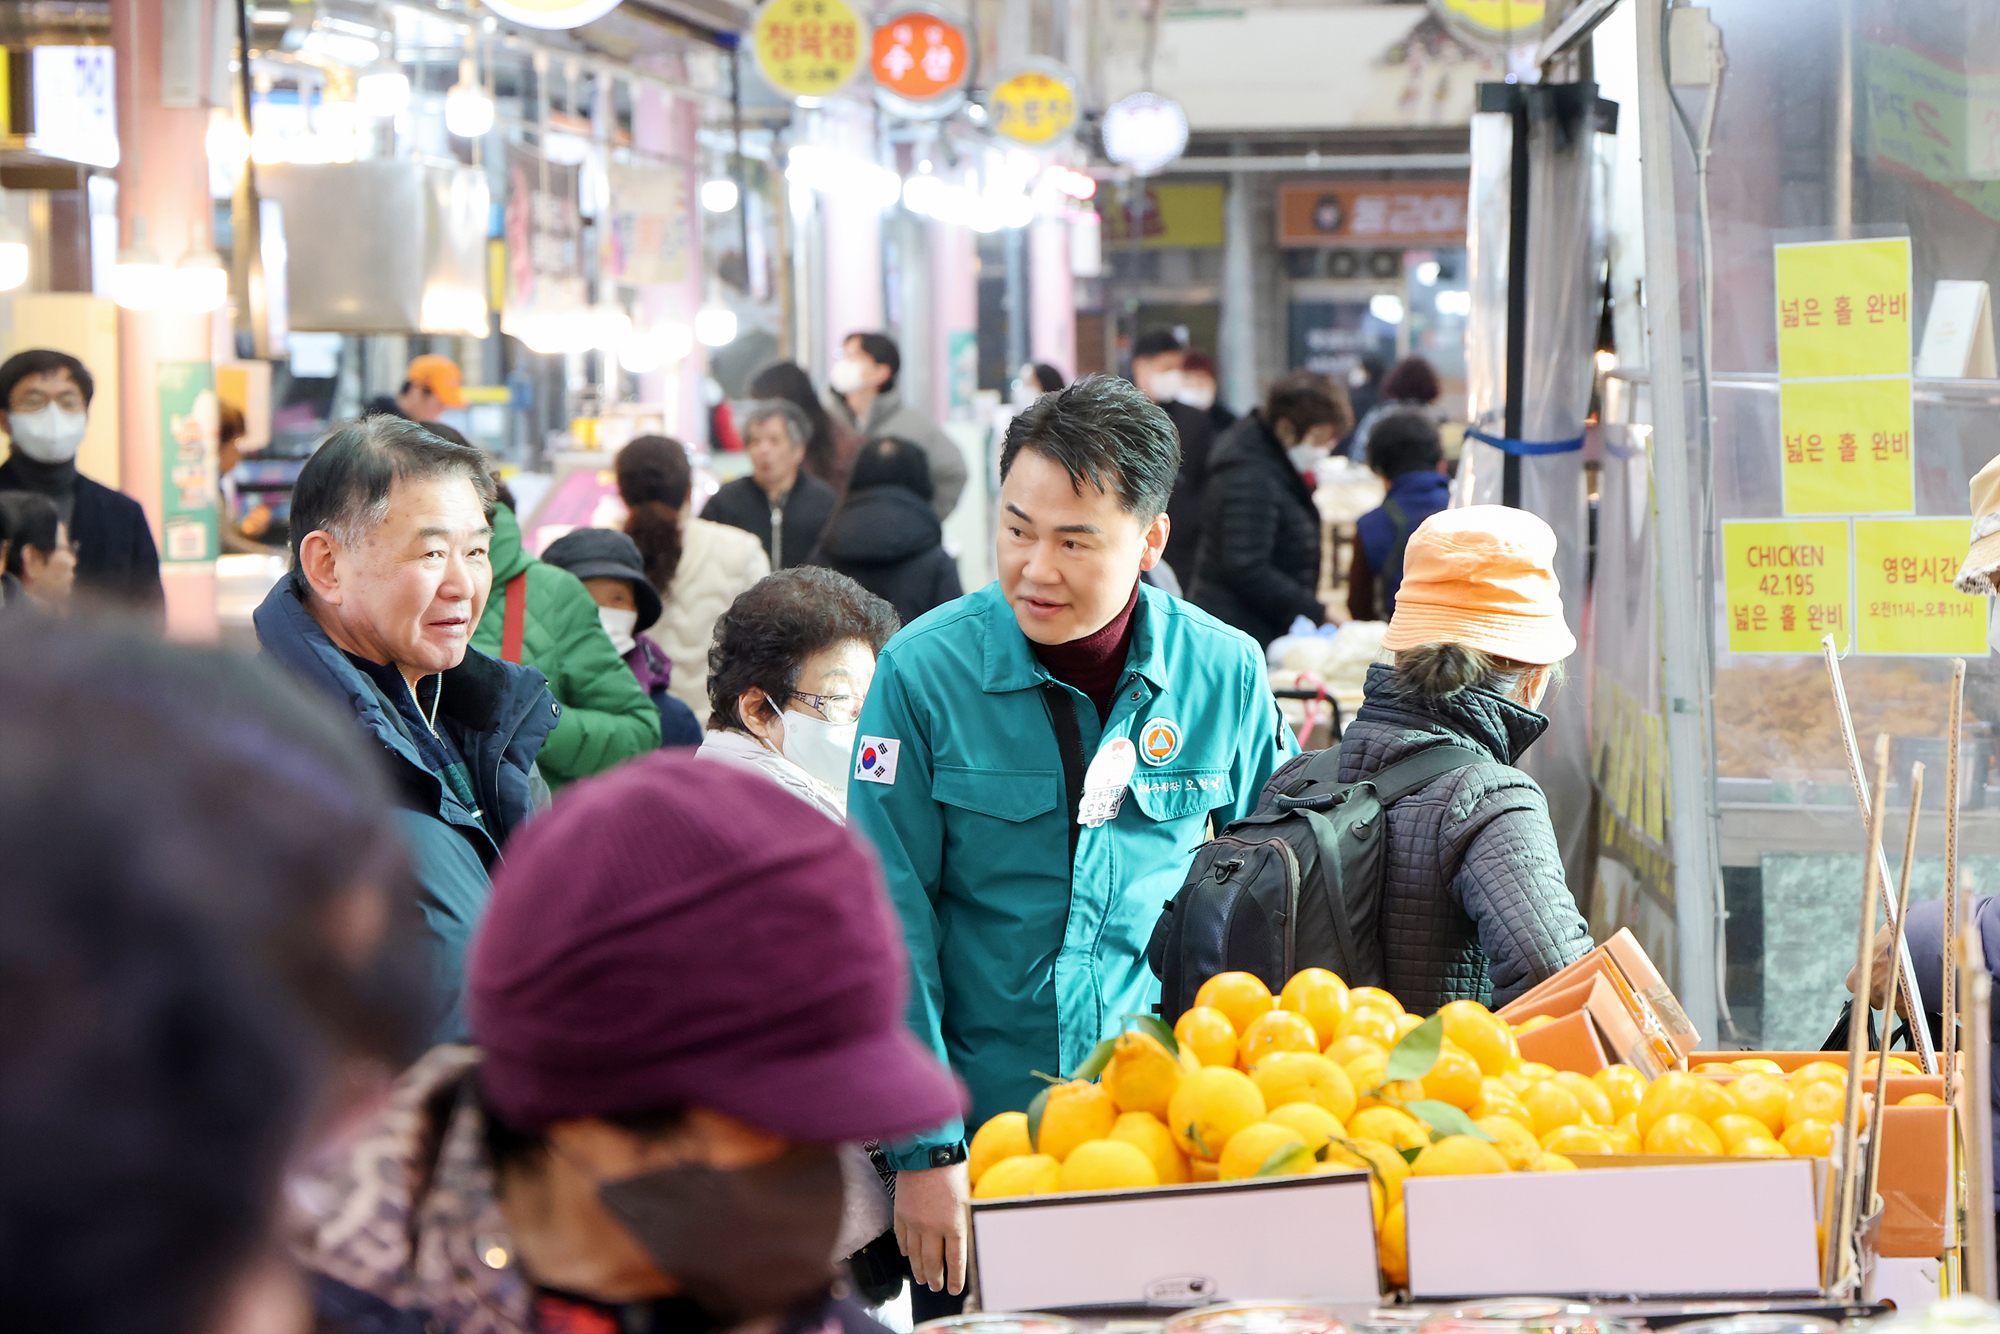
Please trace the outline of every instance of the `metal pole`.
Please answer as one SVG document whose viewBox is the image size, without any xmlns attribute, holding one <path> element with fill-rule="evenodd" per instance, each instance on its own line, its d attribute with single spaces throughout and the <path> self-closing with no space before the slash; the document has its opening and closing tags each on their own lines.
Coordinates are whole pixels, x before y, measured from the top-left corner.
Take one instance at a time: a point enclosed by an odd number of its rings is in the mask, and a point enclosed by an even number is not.
<svg viewBox="0 0 2000 1334">
<path fill-rule="evenodd" d="M 1869 1130 L 1868 1166 L 1864 1181 L 1861 1215 L 1865 1217 L 1873 1213 L 1878 1189 L 1883 1137 L 1882 1118 L 1886 1102 L 1887 1065 L 1890 1034 L 1894 1021 L 1893 989 L 1889 991 L 1893 1001 L 1885 1009 L 1884 1030 L 1875 1070 L 1876 1086 L 1873 1094 L 1872 1113 L 1867 1123 Z M 1924 784 L 1924 765 L 1918 761 L 1912 765 L 1909 783 L 1911 806 L 1902 860 L 1896 911 L 1888 926 L 1891 934 L 1892 956 L 1902 943 L 1916 852 L 1918 820 Z M 1868 999 L 1857 995 L 1867 1015 Z"/>
<path fill-rule="evenodd" d="M 1959 792 L 1964 683 L 1968 667 L 1964 659 L 1953 660 L 1953 691 L 1950 707 L 1947 746 L 1947 800 L 1945 816 L 1945 942 L 1956 942 L 1962 929 L 1958 873 Z M 1943 1099 L 1948 1106 L 1955 1102 L 1957 1066 L 1957 1024 L 1956 971 L 1951 958 L 1951 947 L 1948 943 L 1944 951 L 1941 984 L 1942 1047 L 1939 1054 L 1943 1080 Z M 1914 1029 L 1920 1018 L 1914 1015 L 1910 1017 Z"/>
<path fill-rule="evenodd" d="M 1510 114 L 1512 133 L 1511 141 L 1506 380 L 1503 432 L 1508 440 L 1522 439 L 1523 403 L 1527 349 L 1528 240 L 1531 164 L 1529 149 L 1529 89 L 1517 88 Z M 1512 507 L 1521 506 L 1521 458 L 1510 450 L 1503 455 L 1502 504 Z"/>
<path fill-rule="evenodd" d="M 1644 209 L 1648 343 L 1652 382 L 1653 431 L 1650 448 L 1657 511 L 1655 515 L 1666 738 L 1669 755 L 1679 973 L 1677 990 L 1691 1023 L 1702 1033 L 1715 1033 L 1720 981 L 1715 964 L 1715 896 L 1721 880 L 1705 738 L 1711 689 L 1699 628 L 1713 612 L 1713 590 L 1701 582 L 1691 526 L 1708 479 L 1690 474 L 1681 329 L 1680 280 L 1672 163 L 1673 114 L 1667 100 L 1660 46 L 1663 0 L 1634 0 L 1639 70 L 1637 99 L 1642 152 L 1642 201 Z"/>
<path fill-rule="evenodd" d="M 1955 942 L 1956 963 L 1963 971 L 1960 978 L 1963 1032 L 1973 1036 L 1965 1043 L 1966 1079 L 1960 1085 L 1963 1102 L 1960 1111 L 1969 1195 L 1963 1251 L 1967 1262 L 1964 1291 L 1995 1300 L 1995 1194 L 1993 1184 L 1993 1121 L 1990 1095 L 1991 1045 L 1986 1036 L 1990 1031 L 1992 976 L 1987 970 L 1979 918 L 1972 914 L 1959 941 Z"/>
</svg>

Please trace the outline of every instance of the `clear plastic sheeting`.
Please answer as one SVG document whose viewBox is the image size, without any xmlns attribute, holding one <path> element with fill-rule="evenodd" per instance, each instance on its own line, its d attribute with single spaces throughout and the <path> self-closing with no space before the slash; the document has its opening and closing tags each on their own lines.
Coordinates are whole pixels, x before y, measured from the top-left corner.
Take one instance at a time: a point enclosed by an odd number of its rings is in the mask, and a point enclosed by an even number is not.
<svg viewBox="0 0 2000 1334">
<path fill-rule="evenodd" d="M 1597 194 L 1606 178 L 1596 146 L 1594 100 L 1576 90 L 1522 88 L 1528 100 L 1529 178 L 1526 348 L 1518 438 L 1536 444 L 1581 438 L 1591 399 L 1597 284 L 1604 249 Z M 1468 410 L 1475 430 L 1506 437 L 1509 237 L 1514 120 L 1507 114 L 1481 113 L 1473 121 L 1468 275 L 1473 307 L 1467 335 Z M 1543 705 L 1553 724 L 1521 764 L 1546 792 L 1573 893 L 1585 901 L 1593 873 L 1589 853 L 1592 792 L 1587 725 L 1587 681 L 1574 678 L 1550 692 Z M 1581 447 L 1568 452 L 1533 454 L 1520 458 L 1520 506 L 1548 521 L 1558 537 L 1557 571 L 1570 628 L 1583 640 L 1589 541 L 1589 517 Z M 1468 439 L 1454 493 L 1458 504 L 1502 503 L 1505 454 L 1489 445 Z"/>
<path fill-rule="evenodd" d="M 1672 878 L 1648 878 L 1654 831 L 1667 823 L 1665 771 L 1655 748 L 1660 694 L 1657 636 L 1713 634 L 1715 674 L 1709 709 L 1724 907 L 1727 999 L 1743 1043 L 1774 1049 L 1818 1048 L 1845 1002 L 1861 897 L 1863 830 L 1810 613 L 1819 601 L 1845 608 L 1843 673 L 1864 755 L 1888 733 L 1895 773 L 1885 831 L 1893 866 L 1908 823 L 1907 772 L 1916 759 L 1928 767 L 1913 897 L 1941 893 L 1944 802 L 1961 806 L 1961 888 L 2000 893 L 2000 767 L 1994 759 L 2000 676 L 1984 647 L 1985 608 L 1952 603 L 1948 577 L 1966 549 L 1969 476 L 2000 450 L 2000 381 L 1926 378 L 1911 382 L 1908 496 L 1860 492 L 1838 513 L 1786 511 L 1786 450 L 1842 449 L 1840 425 L 1817 443 L 1781 425 L 1776 244 L 1907 235 L 1910 254 L 1908 331 L 1915 352 L 1940 279 L 2000 284 L 2000 142 L 1985 129 L 2000 52 L 2000 10 L 1971 0 L 1709 0 L 1729 71 L 1716 113 L 1709 181 L 1710 227 L 1699 226 L 1695 175 L 1685 134 L 1674 145 L 1684 348 L 1697 351 L 1698 257 L 1713 269 L 1712 457 L 1704 471 L 1714 514 L 1687 513 L 1712 562 L 1711 625 L 1649 626 L 1658 597 L 1637 449 L 1648 444 L 1643 426 L 1620 430 L 1608 403 L 1591 644 L 1592 742 L 1603 813 L 1595 914 L 1608 926 L 1636 923 L 1671 919 Z M 1793 598 L 1787 577 L 1764 591 L 1769 631 L 1787 631 L 1783 652 L 1750 619 L 1763 572 L 1741 554 L 1732 574 L 1728 533 L 1733 523 L 1806 523 L 1831 536 L 1810 597 Z M 1949 795 L 1943 779 L 1951 656 L 1970 661 L 1960 791 Z M 1688 441 L 1649 444 L 1698 451 L 1700 367 L 1689 365 L 1679 383 L 1692 412 Z M 1678 69 L 1680 113 L 1698 126 L 1710 94 Z M 1878 443 L 1866 428 L 1848 446 L 1865 454 Z"/>
</svg>

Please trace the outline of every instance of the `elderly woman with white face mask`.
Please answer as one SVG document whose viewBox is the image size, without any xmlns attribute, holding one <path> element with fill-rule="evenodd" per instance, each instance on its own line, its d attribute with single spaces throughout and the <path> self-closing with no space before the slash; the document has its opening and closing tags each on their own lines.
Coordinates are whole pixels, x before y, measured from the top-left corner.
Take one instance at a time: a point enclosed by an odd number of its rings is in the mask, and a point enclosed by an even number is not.
<svg viewBox="0 0 2000 1334">
<path fill-rule="evenodd" d="M 700 756 L 756 771 L 782 785 L 836 821 L 844 821 L 858 716 L 874 675 L 877 655 L 901 624 L 890 605 L 845 576 L 820 567 L 798 567 L 767 576 L 741 595 L 718 621 L 709 654 L 710 717 Z"/>
</svg>

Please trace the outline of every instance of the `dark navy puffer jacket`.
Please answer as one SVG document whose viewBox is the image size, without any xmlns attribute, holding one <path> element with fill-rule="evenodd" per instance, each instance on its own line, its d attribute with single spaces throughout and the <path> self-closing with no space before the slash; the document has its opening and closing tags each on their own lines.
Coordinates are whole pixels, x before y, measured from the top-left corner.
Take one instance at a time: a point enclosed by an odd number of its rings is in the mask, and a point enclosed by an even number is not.
<svg viewBox="0 0 2000 1334">
<path fill-rule="evenodd" d="M 1440 703 L 1397 691 L 1391 667 L 1377 664 L 1368 673 L 1365 701 L 1341 740 L 1340 782 L 1360 781 L 1410 754 L 1450 737 L 1492 756 L 1445 777 L 1390 808 L 1388 858 L 1380 927 L 1388 989 L 1411 1013 L 1426 1014 L 1457 998 L 1502 1005 L 1588 952 L 1593 943 L 1569 889 L 1543 792 L 1514 763 L 1549 725 L 1546 717 L 1490 690 L 1471 689 Z"/>
</svg>

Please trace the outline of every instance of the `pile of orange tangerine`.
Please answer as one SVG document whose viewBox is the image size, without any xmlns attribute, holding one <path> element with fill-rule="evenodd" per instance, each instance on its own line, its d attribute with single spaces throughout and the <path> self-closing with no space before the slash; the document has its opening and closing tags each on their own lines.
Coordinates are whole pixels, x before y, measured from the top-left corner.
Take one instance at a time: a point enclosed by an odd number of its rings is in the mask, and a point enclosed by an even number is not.
<svg viewBox="0 0 2000 1334">
<path fill-rule="evenodd" d="M 1831 1062 L 1814 1062 L 1788 1075 L 1772 1062 L 1752 1059 L 1703 1066 L 1729 1081 L 1672 1071 L 1649 1083 L 1636 1069 L 1618 1064 L 1589 1077 L 1522 1060 L 1516 1036 L 1550 1021 L 1534 1018 L 1515 1028 L 1473 1000 L 1451 1002 L 1439 1011 L 1443 1034 L 1434 1063 L 1419 1078 L 1387 1080 L 1392 1050 L 1423 1022 L 1380 988 L 1350 988 L 1326 969 L 1308 969 L 1294 976 L 1277 997 L 1254 975 L 1236 972 L 1210 978 L 1173 1030 L 1178 1052 L 1143 1030 L 1122 1033 L 1099 1080 L 1057 1083 L 1030 1114 L 1005 1112 L 980 1127 L 969 1148 L 969 1167 L 976 1199 L 1279 1175 L 1370 1170 L 1382 1267 L 1393 1283 L 1405 1282 L 1402 1188 L 1406 1177 L 1574 1169 L 1570 1154 L 1736 1155 L 1758 1157 L 1826 1155 L 1844 1109 L 1845 1071 Z M 1434 1108 L 1458 1109 L 1488 1140 Z M 1906 1061 L 1890 1058 L 1895 1073 L 1917 1073 Z"/>
</svg>

